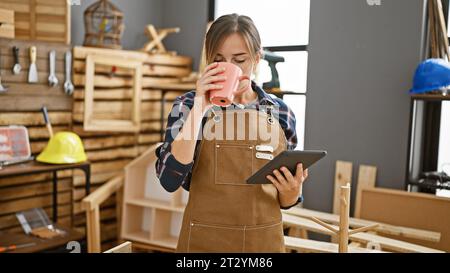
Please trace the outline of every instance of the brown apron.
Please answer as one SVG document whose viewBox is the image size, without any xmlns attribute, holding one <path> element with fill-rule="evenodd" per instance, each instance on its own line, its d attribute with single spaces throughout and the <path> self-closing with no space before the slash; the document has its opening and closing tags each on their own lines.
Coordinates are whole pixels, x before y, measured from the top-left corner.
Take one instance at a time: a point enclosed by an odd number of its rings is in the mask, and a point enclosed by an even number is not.
<svg viewBox="0 0 450 273">
<path fill-rule="evenodd" d="M 277 189 L 271 184 L 250 185 L 246 183 L 246 179 L 280 153 L 285 150 L 287 145 L 285 135 L 278 121 L 269 114 L 253 109 L 244 110 L 226 110 L 209 117 L 204 127 L 198 155 L 194 164 L 190 187 L 189 199 L 185 211 L 177 248 L 177 252 L 285 252 L 282 220 Z"/>
</svg>

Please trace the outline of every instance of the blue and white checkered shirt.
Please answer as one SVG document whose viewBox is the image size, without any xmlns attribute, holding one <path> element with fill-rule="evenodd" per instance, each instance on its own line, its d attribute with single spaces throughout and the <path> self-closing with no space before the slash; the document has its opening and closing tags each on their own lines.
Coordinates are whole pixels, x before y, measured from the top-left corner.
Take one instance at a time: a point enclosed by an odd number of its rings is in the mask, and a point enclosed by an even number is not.
<svg viewBox="0 0 450 273">
<path fill-rule="evenodd" d="M 190 91 L 176 98 L 170 114 L 169 114 L 167 126 L 165 132 L 165 139 L 163 145 L 157 148 L 156 153 L 158 159 L 156 163 L 156 172 L 161 184 L 167 191 L 172 192 L 176 190 L 181 186 L 185 189 L 189 190 L 193 164 L 197 157 L 199 144 L 201 140 L 197 141 L 194 157 L 194 160 L 188 164 L 183 164 L 176 160 L 171 151 L 171 144 L 176 136 L 171 133 L 174 127 L 181 127 L 188 115 L 182 108 L 189 110 L 193 107 L 194 103 L 195 91 Z M 253 108 L 259 109 L 265 106 L 273 106 L 273 116 L 277 118 L 284 132 L 287 142 L 287 150 L 293 150 L 297 146 L 296 121 L 294 114 L 290 108 L 279 98 L 273 97 L 265 92 L 263 89 L 252 82 L 252 89 L 257 93 L 258 97 L 256 102 L 245 106 L 246 109 Z M 203 119 L 202 124 L 206 124 L 206 115 Z M 174 128 L 179 130 L 180 128 Z"/>
</svg>

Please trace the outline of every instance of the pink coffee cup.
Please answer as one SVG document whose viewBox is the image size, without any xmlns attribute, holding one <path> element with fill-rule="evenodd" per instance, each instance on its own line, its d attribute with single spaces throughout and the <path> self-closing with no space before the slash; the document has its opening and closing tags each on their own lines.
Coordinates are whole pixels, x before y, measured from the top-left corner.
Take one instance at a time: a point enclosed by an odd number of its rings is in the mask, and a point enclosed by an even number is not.
<svg viewBox="0 0 450 273">
<path fill-rule="evenodd" d="M 217 74 L 220 75 L 227 76 L 225 81 L 216 82 L 216 84 L 220 84 L 223 85 L 223 88 L 210 91 L 210 102 L 215 105 L 225 107 L 231 105 L 236 95 L 239 95 L 246 91 L 250 83 L 250 80 L 248 76 L 244 75 L 240 67 L 231 63 L 225 62 L 219 62 L 217 67 L 224 67 L 226 68 L 224 72 Z M 239 85 L 242 80 L 249 80 L 249 84 L 244 86 L 238 90 Z"/>
</svg>

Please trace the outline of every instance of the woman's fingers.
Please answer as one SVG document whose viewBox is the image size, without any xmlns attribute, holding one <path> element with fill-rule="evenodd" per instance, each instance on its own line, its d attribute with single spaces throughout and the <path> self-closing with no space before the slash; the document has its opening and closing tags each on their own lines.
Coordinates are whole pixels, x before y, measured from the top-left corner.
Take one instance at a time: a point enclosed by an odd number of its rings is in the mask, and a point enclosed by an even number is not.
<svg viewBox="0 0 450 273">
<path fill-rule="evenodd" d="M 213 83 L 217 82 L 224 81 L 226 80 L 226 76 L 212 76 L 205 78 L 203 81 L 204 84 Z"/>
<path fill-rule="evenodd" d="M 204 85 L 204 87 L 203 91 L 206 91 L 204 92 L 214 89 L 219 89 L 223 88 L 223 85 L 219 84 L 208 84 Z"/>
<path fill-rule="evenodd" d="M 282 187 L 278 180 L 273 177 L 274 176 L 268 175 L 265 177 L 270 181 L 272 182 L 279 192 L 281 191 Z"/>
<path fill-rule="evenodd" d="M 216 67 L 208 71 L 203 74 L 202 78 L 206 78 L 210 76 L 213 76 L 219 73 L 223 73 L 221 72 L 225 71 L 225 67 Z"/>
<path fill-rule="evenodd" d="M 296 180 L 299 181 L 303 180 L 303 175 L 304 177 L 303 171 L 303 167 L 302 163 L 301 163 L 297 164 L 297 165 L 295 177 Z"/>
<path fill-rule="evenodd" d="M 218 66 L 218 62 L 214 62 L 206 66 L 203 72 L 203 74 L 207 73 L 208 71 L 212 69 L 217 67 Z"/>
<path fill-rule="evenodd" d="M 293 184 L 297 184 L 299 181 L 295 179 L 291 172 L 286 167 L 282 167 L 281 170 L 283 172 L 284 176 L 286 179 L 288 183 Z"/>
<path fill-rule="evenodd" d="M 277 179 L 278 179 L 279 183 L 284 184 L 288 183 L 287 182 L 285 178 L 278 170 L 274 170 L 273 173 Z"/>
</svg>

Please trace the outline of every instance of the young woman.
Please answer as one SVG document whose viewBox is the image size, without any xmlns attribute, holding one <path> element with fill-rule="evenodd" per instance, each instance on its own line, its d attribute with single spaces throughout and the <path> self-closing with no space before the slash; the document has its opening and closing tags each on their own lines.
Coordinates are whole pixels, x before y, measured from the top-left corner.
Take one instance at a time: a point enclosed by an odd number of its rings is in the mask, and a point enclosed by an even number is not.
<svg viewBox="0 0 450 273">
<path fill-rule="evenodd" d="M 284 240 L 280 208 L 287 209 L 302 201 L 302 185 L 308 175 L 300 163 L 294 174 L 284 167 L 267 177 L 273 184 L 246 185 L 246 179 L 282 151 L 295 148 L 297 144 L 294 114 L 282 100 L 269 95 L 252 81 L 244 80 L 241 84 L 241 88 L 247 87 L 244 92 L 234 98 L 233 104 L 228 107 L 213 106 L 209 100 L 209 91 L 223 88 L 222 82 L 226 80 L 219 62 L 225 62 L 237 65 L 249 78 L 255 70 L 261 58 L 261 43 L 259 33 L 250 17 L 230 13 L 221 17 L 214 21 L 206 35 L 205 44 L 206 59 L 208 64 L 197 83 L 195 90 L 178 97 L 169 116 L 164 143 L 156 151 L 158 158 L 156 164 L 157 174 L 163 187 L 171 193 L 181 187 L 190 191 L 188 204 L 185 211 L 177 248 L 177 252 L 284 252 Z"/>
</svg>

